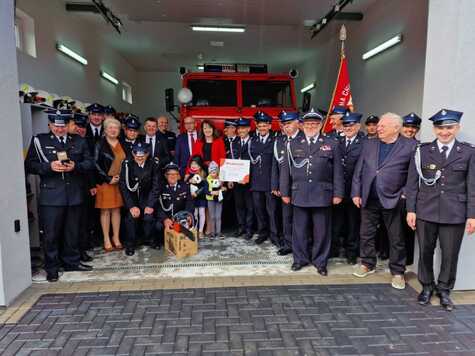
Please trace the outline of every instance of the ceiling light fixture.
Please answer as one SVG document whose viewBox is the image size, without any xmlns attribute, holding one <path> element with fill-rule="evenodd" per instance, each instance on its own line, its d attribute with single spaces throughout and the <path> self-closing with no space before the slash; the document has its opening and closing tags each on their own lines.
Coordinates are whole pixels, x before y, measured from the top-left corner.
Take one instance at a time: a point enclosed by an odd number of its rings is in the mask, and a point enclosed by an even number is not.
<svg viewBox="0 0 475 356">
<path fill-rule="evenodd" d="M 119 80 L 114 77 L 106 72 L 102 71 L 100 73 L 101 77 L 107 80 L 115 85 L 117 85 L 119 84 Z"/>
<path fill-rule="evenodd" d="M 194 31 L 216 32 L 225 32 L 242 33 L 246 31 L 245 27 L 239 26 L 232 27 L 230 26 L 210 26 L 196 25 L 192 25 L 191 28 Z"/>
<path fill-rule="evenodd" d="M 367 52 L 362 55 L 362 60 L 367 60 L 372 57 L 396 45 L 400 43 L 401 42 L 403 37 L 402 34 L 399 34 L 381 44 Z"/>
<path fill-rule="evenodd" d="M 58 43 L 57 43 L 56 47 L 58 51 L 59 51 L 72 58 L 80 63 L 84 65 L 87 65 L 88 63 L 87 59 L 86 59 L 72 50 L 62 44 Z"/>
<path fill-rule="evenodd" d="M 204 65 L 199 65 L 197 66 L 198 70 L 204 70 Z"/>
<path fill-rule="evenodd" d="M 312 83 L 306 86 L 301 89 L 301 93 L 304 93 L 315 88 L 315 83 Z"/>
</svg>

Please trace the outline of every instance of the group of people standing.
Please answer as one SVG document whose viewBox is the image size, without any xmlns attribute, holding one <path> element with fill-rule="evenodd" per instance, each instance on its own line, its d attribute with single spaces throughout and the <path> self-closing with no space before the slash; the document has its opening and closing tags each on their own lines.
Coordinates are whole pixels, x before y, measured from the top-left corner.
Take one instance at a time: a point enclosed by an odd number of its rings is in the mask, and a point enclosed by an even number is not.
<svg viewBox="0 0 475 356">
<path fill-rule="evenodd" d="M 194 117 L 184 117 L 182 132 L 177 137 L 167 129 L 167 117 L 146 118 L 140 135 L 141 121 L 131 114 L 122 122 L 115 117 L 113 108 L 96 104 L 89 105 L 87 114 L 55 109 L 47 111 L 50 132 L 33 136 L 25 162 L 26 172 L 40 176 L 39 211 L 45 256 L 45 268 L 49 282 L 59 280 L 58 270 L 91 270 L 91 266 L 83 264 L 93 258 L 87 254 L 94 232 L 102 231 L 103 248 L 107 252 L 124 248 L 126 255 L 131 256 L 140 242 L 159 249 L 163 242 L 163 230 L 172 226 L 175 213 L 186 211 L 194 215 L 199 238 L 223 238 L 222 221 L 237 222 L 236 236 L 260 244 L 267 240 L 276 246 L 278 255 L 293 254 L 292 270 L 297 271 L 311 264 L 325 277 L 329 258 L 344 253 L 348 263 L 354 265 L 359 257 L 361 261 L 353 275 L 363 278 L 375 272 L 378 251 L 388 256 L 393 288 L 405 288 L 404 272 L 414 250 L 414 229 L 417 233 L 420 248 L 419 279 L 424 286 L 418 302 L 426 305 L 435 290 L 438 294 L 442 305 L 450 311 L 453 306 L 449 294 L 454 285 L 458 254 L 465 229 L 469 234 L 475 231 L 475 200 L 473 175 L 475 152 L 473 146 L 456 140 L 462 112 L 442 110 L 429 119 L 434 123 L 435 142 L 420 144 L 415 137 L 422 120 L 414 113 L 402 117 L 389 112 L 379 117 L 371 115 L 365 121 L 365 134 L 361 127 L 362 115 L 338 106 L 333 108 L 329 116 L 334 128 L 331 133 L 322 133 L 323 115 L 316 109 L 302 115 L 297 112 L 280 112 L 280 131 L 272 131 L 273 118 L 262 110 L 254 115 L 256 131 L 251 133 L 252 118 L 226 120 L 222 137 L 212 120 L 202 120 L 198 129 Z M 249 181 L 225 182 L 219 181 L 219 164 L 224 158 L 250 161 Z M 438 238 L 442 248 L 441 272 L 436 285 L 431 261 Z"/>
</svg>

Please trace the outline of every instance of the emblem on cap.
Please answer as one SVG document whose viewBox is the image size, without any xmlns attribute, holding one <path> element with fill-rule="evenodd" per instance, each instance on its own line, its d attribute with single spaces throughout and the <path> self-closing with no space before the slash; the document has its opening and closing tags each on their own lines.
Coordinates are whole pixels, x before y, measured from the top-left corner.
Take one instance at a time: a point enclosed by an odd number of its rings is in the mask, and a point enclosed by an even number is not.
<svg viewBox="0 0 475 356">
<path fill-rule="evenodd" d="M 442 110 L 441 113 L 443 116 L 447 115 L 447 114 L 446 110 Z"/>
</svg>

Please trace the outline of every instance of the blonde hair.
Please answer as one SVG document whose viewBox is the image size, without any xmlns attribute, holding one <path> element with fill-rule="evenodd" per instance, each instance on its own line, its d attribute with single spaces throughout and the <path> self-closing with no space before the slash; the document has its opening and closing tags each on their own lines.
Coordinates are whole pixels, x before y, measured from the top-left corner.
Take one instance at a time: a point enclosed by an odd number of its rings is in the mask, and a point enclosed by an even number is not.
<svg viewBox="0 0 475 356">
<path fill-rule="evenodd" d="M 116 125 L 119 129 L 121 128 L 121 124 L 120 121 L 112 117 L 105 119 L 103 123 L 104 129 L 106 129 L 111 125 Z"/>
</svg>

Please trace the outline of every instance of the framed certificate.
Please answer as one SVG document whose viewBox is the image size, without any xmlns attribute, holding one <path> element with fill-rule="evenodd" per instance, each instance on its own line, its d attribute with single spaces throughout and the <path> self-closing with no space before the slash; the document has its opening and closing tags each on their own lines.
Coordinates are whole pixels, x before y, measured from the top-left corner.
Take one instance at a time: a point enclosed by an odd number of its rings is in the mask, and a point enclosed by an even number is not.
<svg viewBox="0 0 475 356">
<path fill-rule="evenodd" d="M 220 163 L 220 172 L 219 177 L 221 181 L 228 182 L 234 182 L 247 183 L 249 182 L 250 164 L 249 160 L 224 159 L 223 159 L 222 159 Z"/>
</svg>

